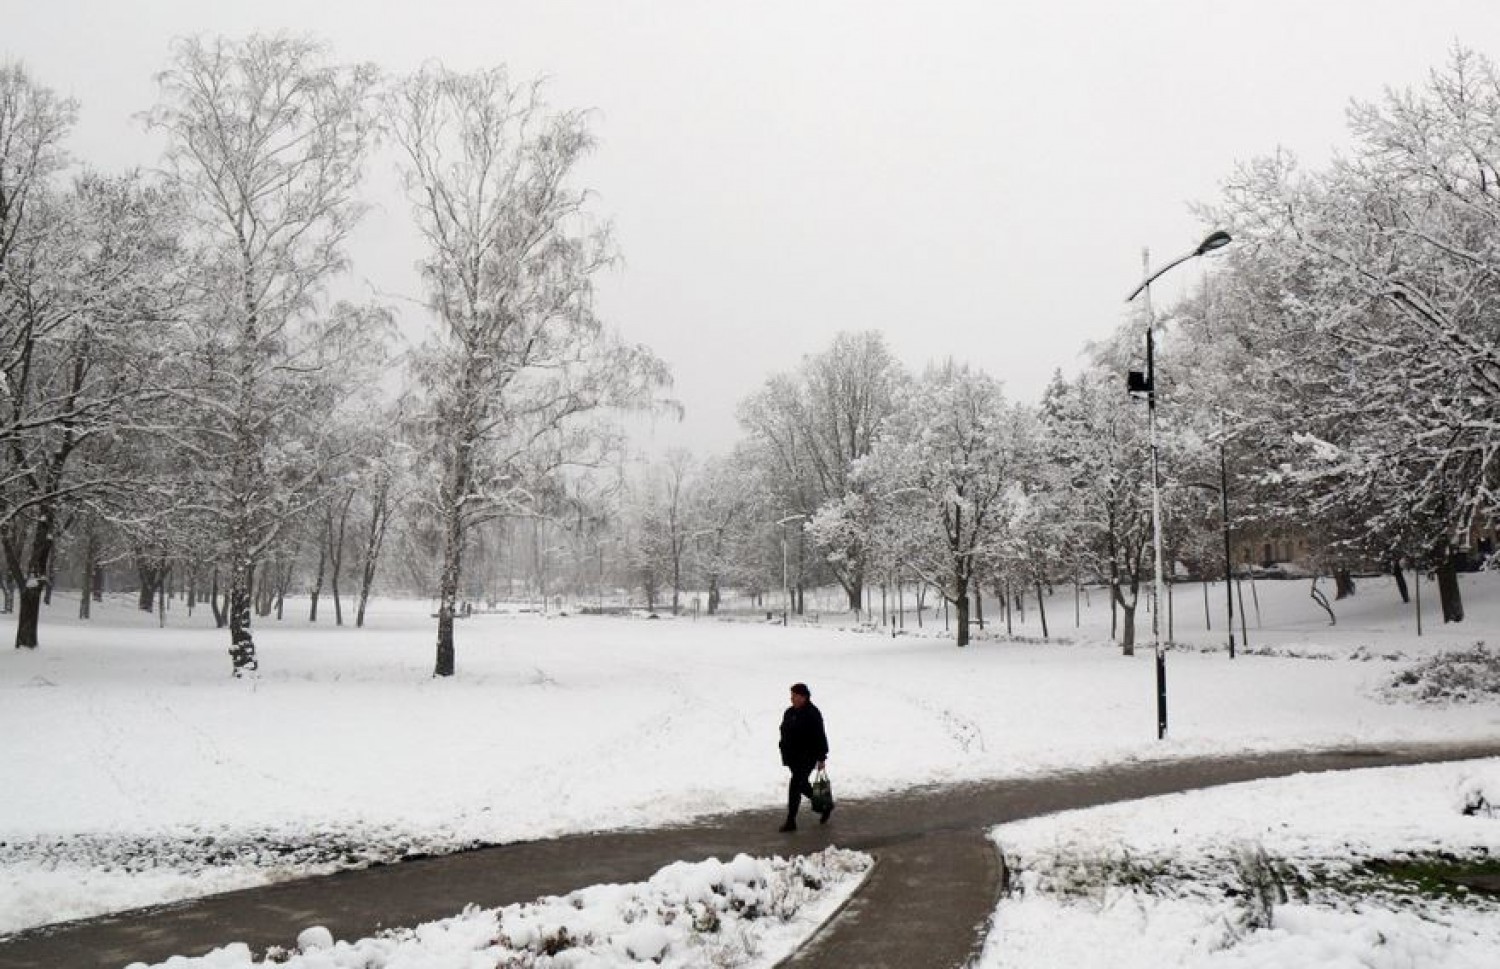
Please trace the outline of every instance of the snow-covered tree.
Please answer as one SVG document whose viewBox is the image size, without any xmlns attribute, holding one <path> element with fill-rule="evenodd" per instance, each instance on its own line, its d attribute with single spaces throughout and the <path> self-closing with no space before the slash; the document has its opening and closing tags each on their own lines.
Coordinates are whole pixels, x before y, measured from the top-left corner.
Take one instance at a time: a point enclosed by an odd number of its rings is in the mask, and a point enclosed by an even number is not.
<svg viewBox="0 0 1500 969">
<path fill-rule="evenodd" d="M 374 127 L 366 105 L 375 77 L 372 68 L 331 66 L 322 47 L 302 38 L 253 36 L 242 41 L 188 39 L 177 42 L 171 66 L 157 78 L 162 92 L 149 122 L 168 138 L 167 165 L 172 182 L 191 207 L 191 239 L 200 249 L 199 340 L 213 351 L 197 410 L 204 510 L 218 525 L 222 546 L 217 555 L 229 572 L 230 657 L 236 677 L 258 668 L 251 628 L 252 583 L 258 561 L 288 519 L 299 512 L 318 471 L 303 444 L 285 434 L 319 383 L 337 372 L 338 363 L 322 352 L 330 329 L 361 322 L 355 315 L 319 313 L 317 297 L 343 266 L 343 245 L 361 211 L 355 193 Z"/>
<path fill-rule="evenodd" d="M 587 193 L 570 185 L 575 168 L 594 144 L 581 112 L 549 112 L 537 84 L 515 85 L 502 68 L 462 74 L 429 65 L 397 86 L 387 99 L 387 118 L 403 157 L 402 173 L 426 251 L 422 268 L 439 329 L 417 360 L 418 381 L 426 393 L 425 429 L 439 484 L 430 507 L 441 527 L 442 563 L 437 585 L 438 623 L 435 676 L 455 673 L 453 626 L 467 533 L 478 522 L 508 514 L 535 514 L 535 481 L 569 462 L 594 460 L 607 442 L 588 421 L 604 408 L 646 405 L 668 379 L 665 366 L 644 347 L 625 344 L 608 334 L 593 310 L 593 279 L 613 258 L 609 234 L 587 214 Z"/>
<path fill-rule="evenodd" d="M 1045 451 L 1069 493 L 1060 507 L 1068 508 L 1077 530 L 1078 550 L 1091 565 L 1090 571 L 1108 578 L 1112 599 L 1124 617 L 1118 635 L 1125 656 L 1134 654 L 1136 614 L 1141 584 L 1151 567 L 1150 553 L 1152 536 L 1149 455 L 1147 450 L 1146 417 L 1127 395 L 1123 379 L 1130 350 L 1137 342 L 1132 331 L 1123 329 L 1114 342 L 1095 348 L 1095 366 L 1064 386 L 1055 385 L 1042 415 Z"/>
<path fill-rule="evenodd" d="M 853 463 L 869 453 L 881 423 L 892 412 L 907 376 L 877 332 L 847 333 L 838 334 L 829 350 L 806 358 L 794 373 L 775 376 L 761 390 L 740 405 L 740 423 L 758 444 L 769 466 L 766 479 L 774 485 L 781 517 L 798 513 L 810 519 L 822 504 L 841 501 L 860 484 L 849 477 Z M 865 549 L 857 544 L 821 547 L 853 610 L 861 609 L 867 566 Z"/>
<path fill-rule="evenodd" d="M 1229 184 L 1221 211 L 1232 223 L 1239 246 L 1231 258 L 1233 284 L 1262 294 L 1255 312 L 1242 316 L 1247 338 L 1277 371 L 1276 385 L 1263 401 L 1281 435 L 1275 443 L 1277 462 L 1264 477 L 1299 498 L 1307 518 L 1343 524 L 1333 541 L 1377 556 L 1406 551 L 1438 568 L 1447 620 L 1463 617 L 1453 565 L 1476 529 L 1497 520 L 1500 446 L 1496 408 L 1500 405 L 1500 353 L 1495 320 L 1500 296 L 1500 205 L 1496 193 L 1500 148 L 1500 76 L 1488 60 L 1461 49 L 1419 89 L 1389 92 L 1380 103 L 1355 105 L 1349 114 L 1356 148 L 1323 171 L 1303 172 L 1284 154 L 1246 165 Z"/>
<path fill-rule="evenodd" d="M 1025 456 L 1027 419 L 1020 409 L 1006 401 L 997 382 L 979 370 L 952 361 L 929 368 L 883 425 L 871 454 L 859 464 L 857 480 L 880 507 L 879 516 L 884 528 L 900 537 L 902 563 L 956 606 L 956 644 L 969 644 L 970 595 L 985 556 L 992 552 L 1006 516 L 1006 496 L 1019 482 Z M 899 542 L 886 538 L 884 547 L 895 548 Z"/>
<path fill-rule="evenodd" d="M 67 193 L 31 188 L 25 195 L 24 225 L 7 237 L 0 273 L 0 524 L 0 542 L 9 579 L 21 589 L 16 645 L 37 646 L 39 605 L 46 594 L 59 545 L 71 519 L 81 514 L 96 522 L 104 516 L 103 506 L 144 483 L 119 460 L 160 413 L 159 404 L 171 380 L 175 341 L 170 317 L 175 294 L 173 206 L 161 192 L 134 175 L 114 179 L 86 172 Z"/>
<path fill-rule="evenodd" d="M 363 627 L 368 603 L 393 521 L 405 503 L 407 495 L 414 487 L 411 477 L 411 449 L 403 437 L 406 400 L 402 398 L 382 408 L 382 418 L 371 427 L 364 446 L 356 449 L 357 463 L 353 471 L 355 495 L 354 509 L 357 553 L 355 567 L 359 582 L 354 625 Z"/>
<path fill-rule="evenodd" d="M 706 586 L 708 615 L 718 613 L 724 587 L 730 584 L 752 584 L 755 571 L 756 525 L 766 518 L 761 492 L 756 486 L 746 448 L 742 447 L 729 456 L 709 459 L 693 483 L 689 495 L 691 531 L 689 545 L 694 575 Z"/>
</svg>

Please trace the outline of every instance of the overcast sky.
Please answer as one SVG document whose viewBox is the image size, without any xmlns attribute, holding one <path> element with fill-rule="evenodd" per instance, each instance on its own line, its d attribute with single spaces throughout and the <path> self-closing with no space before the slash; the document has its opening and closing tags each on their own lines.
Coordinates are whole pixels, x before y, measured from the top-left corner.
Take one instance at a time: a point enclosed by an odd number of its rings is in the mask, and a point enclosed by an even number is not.
<svg viewBox="0 0 1500 969">
<path fill-rule="evenodd" d="M 592 108 L 599 148 L 580 175 L 598 194 L 596 212 L 612 220 L 625 262 L 600 285 L 604 317 L 630 339 L 649 344 L 672 365 L 685 420 L 656 426 L 645 443 L 725 451 L 739 435 L 734 407 L 770 376 L 827 347 L 838 330 L 878 329 L 912 369 L 949 355 L 970 360 L 1003 381 L 1012 397 L 1034 402 L 1053 370 L 1075 371 L 1084 342 L 1108 335 L 1140 277 L 1142 246 L 1160 263 L 1193 247 L 1205 231 L 1188 206 L 1211 200 L 1236 164 L 1283 147 L 1318 165 L 1347 140 L 1343 114 L 1351 99 L 1378 99 L 1384 87 L 1415 85 L 1459 43 L 1493 57 L 1500 53 L 1500 4 L 1491 0 L 1347 0 L 987 2 L 473 2 L 373 3 L 350 0 L 111 2 L 0 0 L 0 58 L 22 60 L 38 80 L 82 102 L 74 154 L 103 169 L 153 164 L 158 150 L 135 116 L 152 105 L 172 36 L 281 30 L 311 33 L 329 42 L 336 56 L 403 72 L 433 58 L 460 70 L 503 63 L 519 78 L 547 74 L 552 105 Z M 371 173 L 372 211 L 351 253 L 367 290 L 418 297 L 406 209 L 384 167 Z M 1202 268 L 1185 265 L 1154 290 L 1159 303 L 1201 282 Z M 403 303 L 409 331 L 423 325 L 421 308 Z"/>
</svg>

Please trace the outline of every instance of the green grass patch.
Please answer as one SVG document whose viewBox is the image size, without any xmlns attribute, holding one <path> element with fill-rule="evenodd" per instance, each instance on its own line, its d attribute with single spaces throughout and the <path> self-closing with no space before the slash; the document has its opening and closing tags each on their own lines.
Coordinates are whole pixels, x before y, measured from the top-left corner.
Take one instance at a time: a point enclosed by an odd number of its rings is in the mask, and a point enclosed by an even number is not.
<svg viewBox="0 0 1500 969">
<path fill-rule="evenodd" d="M 1380 887 L 1397 893 L 1437 899 L 1464 899 L 1479 895 L 1500 899 L 1500 859 L 1483 854 L 1466 857 L 1442 854 L 1393 859 L 1379 859 L 1363 863 L 1357 871 Z"/>
</svg>

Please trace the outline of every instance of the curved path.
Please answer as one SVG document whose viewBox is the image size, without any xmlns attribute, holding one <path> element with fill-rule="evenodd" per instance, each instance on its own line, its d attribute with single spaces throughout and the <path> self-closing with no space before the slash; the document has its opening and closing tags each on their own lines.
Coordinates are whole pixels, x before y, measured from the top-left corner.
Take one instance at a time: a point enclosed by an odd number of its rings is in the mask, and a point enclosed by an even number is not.
<svg viewBox="0 0 1500 969">
<path fill-rule="evenodd" d="M 1499 739 L 1485 743 L 1393 745 L 1139 763 L 1037 777 L 914 790 L 875 799 L 844 802 L 828 826 L 806 825 L 796 834 L 778 834 L 776 809 L 717 816 L 675 828 L 578 835 L 546 841 L 526 842 L 233 892 L 167 906 L 36 929 L 0 939 L 0 969 L 117 969 L 133 961 L 158 962 L 174 954 L 199 954 L 229 941 L 244 941 L 259 951 L 270 945 L 291 945 L 301 928 L 320 923 L 345 940 L 366 937 L 382 927 L 411 925 L 453 915 L 472 902 L 486 907 L 522 902 L 599 883 L 641 881 L 668 862 L 747 853 L 758 855 L 810 852 L 832 844 L 871 852 L 878 862 L 858 894 L 784 965 L 796 967 L 958 967 L 976 954 L 998 897 L 998 859 L 983 833 L 994 824 L 1072 808 L 1294 773 L 1500 756 Z"/>
</svg>

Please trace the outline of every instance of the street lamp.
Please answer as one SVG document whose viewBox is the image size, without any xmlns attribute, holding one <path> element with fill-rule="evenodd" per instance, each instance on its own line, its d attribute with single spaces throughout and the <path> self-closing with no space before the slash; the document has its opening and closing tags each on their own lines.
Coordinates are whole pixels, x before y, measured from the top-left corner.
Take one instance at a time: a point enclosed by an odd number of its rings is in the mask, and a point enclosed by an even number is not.
<svg viewBox="0 0 1500 969">
<path fill-rule="evenodd" d="M 806 514 L 794 514 L 778 520 L 776 524 L 781 527 L 781 541 L 783 557 L 783 591 L 784 595 L 783 626 L 787 625 L 788 617 L 788 608 L 790 599 L 789 592 L 787 546 L 785 526 L 791 522 L 808 518 Z"/>
<path fill-rule="evenodd" d="M 1167 700 L 1164 656 L 1160 634 L 1160 605 L 1163 598 L 1163 564 L 1161 510 L 1156 423 L 1156 393 L 1154 363 L 1154 322 L 1150 298 L 1150 284 L 1168 271 L 1186 261 L 1227 245 L 1232 239 L 1226 231 L 1216 230 L 1208 235 L 1196 248 L 1184 254 L 1153 273 L 1149 267 L 1149 250 L 1143 250 L 1143 281 L 1127 298 L 1128 303 L 1144 292 L 1145 296 L 1147 370 L 1144 375 L 1137 371 L 1129 372 L 1127 386 L 1130 393 L 1144 395 L 1148 402 L 1148 430 L 1151 465 L 1152 510 L 1154 558 L 1154 580 L 1152 596 L 1152 627 L 1156 671 L 1158 739 L 1164 738 L 1167 727 Z"/>
</svg>

